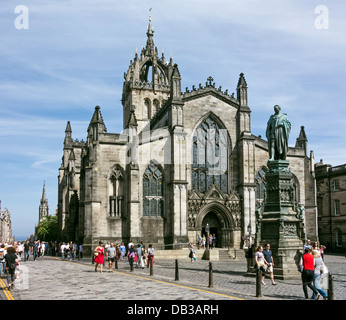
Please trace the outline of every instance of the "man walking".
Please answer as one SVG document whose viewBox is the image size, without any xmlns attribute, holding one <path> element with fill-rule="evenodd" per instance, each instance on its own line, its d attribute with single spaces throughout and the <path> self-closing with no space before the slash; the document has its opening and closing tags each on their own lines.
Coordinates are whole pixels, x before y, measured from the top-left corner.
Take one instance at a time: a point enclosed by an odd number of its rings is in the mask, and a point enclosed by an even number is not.
<svg viewBox="0 0 346 320">
<path fill-rule="evenodd" d="M 275 281 L 274 280 L 274 274 L 273 272 L 274 262 L 272 254 L 272 252 L 270 249 L 270 245 L 268 242 L 265 246 L 265 249 L 263 250 L 263 254 L 268 267 L 267 268 L 267 272 L 271 273 L 270 274 L 270 276 L 272 283 L 272 285 L 276 285 Z"/>
<path fill-rule="evenodd" d="M 116 248 L 114 246 L 113 241 L 108 247 L 106 251 L 106 259 L 108 260 L 109 264 L 109 272 L 112 272 L 113 264 L 115 260 L 115 256 Z"/>
<path fill-rule="evenodd" d="M 29 259 L 29 253 L 30 249 L 29 240 L 27 240 L 24 245 L 24 261 L 28 261 Z"/>
</svg>

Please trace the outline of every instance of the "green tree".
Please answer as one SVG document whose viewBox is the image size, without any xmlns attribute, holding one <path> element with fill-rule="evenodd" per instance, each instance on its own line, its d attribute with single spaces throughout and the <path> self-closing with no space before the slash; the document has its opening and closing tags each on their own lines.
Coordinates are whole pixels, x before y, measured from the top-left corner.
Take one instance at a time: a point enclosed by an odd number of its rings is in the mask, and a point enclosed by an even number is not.
<svg viewBox="0 0 346 320">
<path fill-rule="evenodd" d="M 41 240 L 42 241 L 55 241 L 57 238 L 58 221 L 57 216 L 45 216 L 39 223 L 36 228 L 37 239 Z"/>
</svg>

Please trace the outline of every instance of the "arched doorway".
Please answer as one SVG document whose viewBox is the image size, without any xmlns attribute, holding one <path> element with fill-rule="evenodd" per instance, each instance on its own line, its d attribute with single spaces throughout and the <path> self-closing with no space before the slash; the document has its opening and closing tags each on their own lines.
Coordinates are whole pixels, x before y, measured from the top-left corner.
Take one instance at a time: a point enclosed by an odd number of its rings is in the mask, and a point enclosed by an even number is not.
<svg viewBox="0 0 346 320">
<path fill-rule="evenodd" d="M 207 233 L 205 228 L 208 223 L 209 227 L 209 234 L 214 235 L 216 238 L 216 247 L 220 247 L 218 246 L 221 245 L 221 241 L 219 241 L 219 237 L 221 233 L 221 226 L 217 216 L 214 211 L 210 211 L 204 218 L 202 222 L 202 227 L 201 234 L 207 237 Z"/>
<path fill-rule="evenodd" d="M 234 221 L 231 212 L 220 202 L 215 201 L 211 202 L 200 209 L 197 220 L 196 226 L 197 230 L 201 230 L 202 234 L 206 234 L 205 229 L 206 224 L 208 223 L 210 228 L 210 233 L 216 235 L 217 239 L 216 247 L 220 248 L 225 247 L 232 247 L 235 243 L 234 237 L 236 236 L 235 231 L 236 230 Z"/>
</svg>

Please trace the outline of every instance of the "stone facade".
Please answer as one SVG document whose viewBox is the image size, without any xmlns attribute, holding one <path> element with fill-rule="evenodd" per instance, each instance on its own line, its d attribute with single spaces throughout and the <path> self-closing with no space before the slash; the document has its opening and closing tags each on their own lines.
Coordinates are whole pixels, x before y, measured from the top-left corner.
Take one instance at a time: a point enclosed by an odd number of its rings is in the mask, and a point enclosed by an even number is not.
<svg viewBox="0 0 346 320">
<path fill-rule="evenodd" d="M 99 240 L 119 242 L 132 240 L 164 244 L 168 247 L 177 243 L 195 242 L 198 234 L 203 234 L 205 225 L 209 223 L 211 233 L 216 234 L 218 247 L 241 248 L 243 244 L 241 240 L 244 235 L 256 235 L 255 209 L 262 203 L 266 182 L 261 172 L 267 171 L 268 149 L 267 141 L 251 134 L 251 110 L 248 104 L 248 89 L 244 74 L 240 74 L 235 94 L 216 86 L 211 76 L 204 83 L 181 92 L 181 77 L 178 67 L 171 58 L 166 62 L 163 54 L 159 58 L 157 49 L 154 45 L 152 25 L 149 21 L 146 46 L 130 62 L 129 70 L 125 72 L 122 98 L 124 131 L 118 134 L 108 133 L 99 106 L 95 108 L 89 127 L 86 141 L 73 140 L 70 121 L 65 130 L 64 153 L 59 173 L 58 215 L 61 240 L 82 242 L 85 248 L 96 245 Z M 289 148 L 288 157 L 292 170 L 297 201 L 305 205 L 306 211 L 305 219 L 312 239 L 316 237 L 317 229 L 314 222 L 316 218 L 315 183 L 311 161 L 307 154 L 305 133 L 303 129 L 295 147 Z"/>
<path fill-rule="evenodd" d="M 318 216 L 318 223 L 319 229 L 318 231 L 320 243 L 326 246 L 328 251 L 336 251 L 345 252 L 346 244 L 345 240 L 346 234 L 346 164 L 333 167 L 328 164 L 323 164 L 322 160 L 315 165 L 317 192 Z"/>
<path fill-rule="evenodd" d="M 0 207 L 0 243 L 9 243 L 13 241 L 12 234 L 12 224 L 11 219 L 10 212 L 6 207 L 2 212 Z"/>
</svg>

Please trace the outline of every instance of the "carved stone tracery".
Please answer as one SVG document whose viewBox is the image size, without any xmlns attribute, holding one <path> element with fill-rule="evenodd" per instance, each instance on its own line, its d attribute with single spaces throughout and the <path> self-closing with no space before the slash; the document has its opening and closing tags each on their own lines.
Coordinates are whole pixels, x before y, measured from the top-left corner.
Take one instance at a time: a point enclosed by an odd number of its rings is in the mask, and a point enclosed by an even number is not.
<svg viewBox="0 0 346 320">
<path fill-rule="evenodd" d="M 223 211 L 229 214 L 229 218 L 234 222 L 234 228 L 240 228 L 242 223 L 241 212 L 241 205 L 239 196 L 234 190 L 228 194 L 223 194 L 217 186 L 214 183 L 205 194 L 201 193 L 194 189 L 188 191 L 188 227 L 193 229 L 198 228 L 197 223 L 197 219 L 202 209 L 206 206 L 214 203 L 223 206 L 224 210 Z"/>
</svg>

